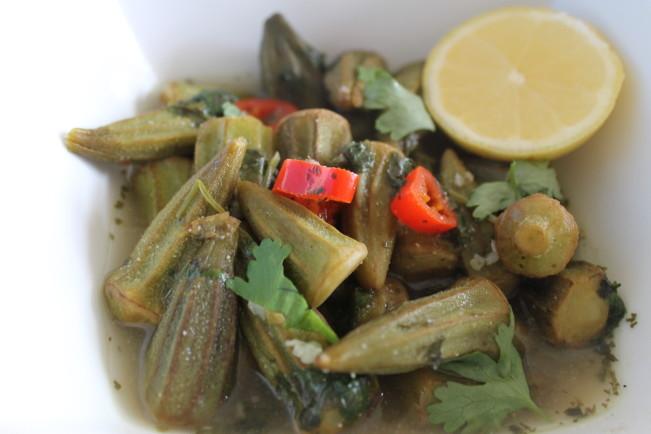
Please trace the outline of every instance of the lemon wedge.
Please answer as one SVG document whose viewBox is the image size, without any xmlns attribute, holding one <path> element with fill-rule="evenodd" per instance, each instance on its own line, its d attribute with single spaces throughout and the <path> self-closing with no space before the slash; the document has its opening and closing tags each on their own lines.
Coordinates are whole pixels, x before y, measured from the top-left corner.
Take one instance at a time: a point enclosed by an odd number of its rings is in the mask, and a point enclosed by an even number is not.
<svg viewBox="0 0 651 434">
<path fill-rule="evenodd" d="M 486 157 L 505 160 L 518 159 L 551 159 L 570 152 L 582 144 L 601 126 L 612 111 L 624 78 L 621 60 L 605 40 L 592 28 L 582 21 L 561 12 L 548 9 L 521 7 L 511 7 L 497 10 L 467 21 L 443 38 L 433 49 L 427 59 L 423 74 L 423 96 L 428 109 L 439 126 L 467 150 Z"/>
</svg>

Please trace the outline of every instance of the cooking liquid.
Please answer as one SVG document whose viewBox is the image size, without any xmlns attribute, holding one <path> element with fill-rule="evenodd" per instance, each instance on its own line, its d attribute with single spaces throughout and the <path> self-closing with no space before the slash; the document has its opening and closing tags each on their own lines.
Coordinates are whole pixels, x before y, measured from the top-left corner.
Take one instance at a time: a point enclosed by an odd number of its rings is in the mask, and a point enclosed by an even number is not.
<svg viewBox="0 0 651 434">
<path fill-rule="evenodd" d="M 606 409 L 625 386 L 618 384 L 610 362 L 613 357 L 603 353 L 603 347 L 594 346 L 582 349 L 557 349 L 547 344 L 533 325 L 519 322 L 515 337 L 523 347 L 525 368 L 534 400 L 551 418 L 547 421 L 525 412 L 512 415 L 504 424 L 504 432 L 516 434 L 551 429 L 556 426 L 577 423 L 587 416 L 593 417 Z M 197 430 L 203 434 L 285 434 L 294 432 L 293 423 L 283 403 L 277 399 L 262 376 L 255 370 L 255 362 L 246 348 L 245 338 L 239 337 L 240 344 L 236 385 L 229 398 L 217 411 L 214 424 Z M 139 425 L 151 427 L 154 433 L 157 427 L 148 417 L 143 403 L 138 379 L 146 342 L 150 334 L 146 329 L 126 328 L 113 324 L 104 306 L 106 347 L 104 351 L 110 386 L 115 388 L 118 403 L 124 408 L 126 416 Z M 341 432 L 355 434 L 383 434 L 444 432 L 431 427 L 425 413 L 410 409 L 405 397 L 382 381 L 382 399 L 371 414 Z M 130 195 L 122 196 L 124 204 L 114 211 L 124 223 L 113 228 L 112 244 L 105 273 L 118 266 L 128 255 L 145 227 L 138 217 Z M 411 294 L 424 295 L 430 292 L 422 289 Z M 516 309 L 516 316 L 520 318 L 525 316 Z"/>
</svg>

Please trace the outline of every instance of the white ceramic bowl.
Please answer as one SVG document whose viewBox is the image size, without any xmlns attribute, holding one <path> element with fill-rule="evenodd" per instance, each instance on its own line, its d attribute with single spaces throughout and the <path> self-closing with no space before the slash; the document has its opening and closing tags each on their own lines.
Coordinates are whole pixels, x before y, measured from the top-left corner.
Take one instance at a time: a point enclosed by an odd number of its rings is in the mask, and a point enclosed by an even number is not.
<svg viewBox="0 0 651 434">
<path fill-rule="evenodd" d="M 100 289 L 104 274 L 121 262 L 130 249 L 130 228 L 113 220 L 121 215 L 114 207 L 122 177 L 117 168 L 92 163 L 65 152 L 60 135 L 73 126 L 92 127 L 131 115 L 151 105 L 157 85 L 169 79 L 187 78 L 235 83 L 239 87 L 255 86 L 257 78 L 257 52 L 264 17 L 280 10 L 306 39 L 332 56 L 346 48 L 371 48 L 387 55 L 393 67 L 423 57 L 439 37 L 465 19 L 492 8 L 517 2 L 458 0 L 454 2 L 357 0 L 301 1 L 96 1 L 71 0 L 55 2 L 14 2 L 2 6 L 0 29 L 3 59 L 2 175 L 3 210 L 0 214 L 3 283 L 0 312 L 0 432 L 123 433 L 155 432 L 149 424 L 143 423 L 120 395 L 134 395 L 121 366 L 129 343 L 108 325 Z M 617 370 L 625 391 L 607 411 L 584 422 L 561 429 L 562 433 L 651 433 L 649 361 L 651 357 L 651 264 L 648 254 L 651 243 L 651 55 L 651 3 L 647 1 L 561 0 L 522 3 L 556 7 L 593 23 L 622 55 L 627 75 L 617 106 L 607 123 L 583 148 L 557 162 L 566 194 L 587 238 L 582 250 L 586 258 L 608 266 L 610 276 L 622 283 L 622 294 L 629 307 L 639 315 L 639 325 L 631 330 L 625 322 L 618 333 Z M 126 385 L 119 392 L 113 388 L 113 378 Z M 107 336 L 114 335 L 117 342 L 108 343 Z"/>
</svg>

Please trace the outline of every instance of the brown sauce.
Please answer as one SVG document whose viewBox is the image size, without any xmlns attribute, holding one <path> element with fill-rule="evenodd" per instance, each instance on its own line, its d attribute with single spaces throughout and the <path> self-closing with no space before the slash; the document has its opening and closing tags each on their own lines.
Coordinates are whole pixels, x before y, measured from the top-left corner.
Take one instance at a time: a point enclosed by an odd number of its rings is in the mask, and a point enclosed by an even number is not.
<svg viewBox="0 0 651 434">
<path fill-rule="evenodd" d="M 523 360 L 534 400 L 551 418 L 546 422 L 527 413 L 512 415 L 504 426 L 504 433 L 525 433 L 578 423 L 583 419 L 598 414 L 608 408 L 624 386 L 619 385 L 613 370 L 613 357 L 606 345 L 598 345 L 581 349 L 561 349 L 552 347 L 541 338 L 535 326 L 518 324 L 516 336 L 524 351 Z M 255 363 L 248 351 L 244 339 L 240 337 L 240 344 L 236 385 L 229 398 L 218 411 L 213 425 L 200 428 L 196 431 L 203 434 L 284 434 L 294 432 L 291 419 L 284 405 L 276 397 L 263 378 L 255 369 Z M 148 330 L 122 327 L 112 322 L 105 306 L 103 306 L 104 338 L 104 357 L 107 373 L 107 387 L 111 387 L 116 395 L 116 402 L 124 411 L 125 416 L 139 426 L 149 426 L 155 433 L 159 428 L 147 415 L 141 398 L 138 378 Z M 424 412 L 395 410 L 404 406 L 406 398 L 383 382 L 382 400 L 367 418 L 346 429 L 342 433 L 361 434 L 432 433 L 441 432 L 430 425 Z M 121 205 L 112 210 L 111 220 L 120 219 L 122 224 L 112 226 L 109 253 L 105 273 L 118 266 L 128 255 L 144 229 L 130 195 L 121 194 Z M 424 296 L 429 291 L 411 293 Z"/>
</svg>

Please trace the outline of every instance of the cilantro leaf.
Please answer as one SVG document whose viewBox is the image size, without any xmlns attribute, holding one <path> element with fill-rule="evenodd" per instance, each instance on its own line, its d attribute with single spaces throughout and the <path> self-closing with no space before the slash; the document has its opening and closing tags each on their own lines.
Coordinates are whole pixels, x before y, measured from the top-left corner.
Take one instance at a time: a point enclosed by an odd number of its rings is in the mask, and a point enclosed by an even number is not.
<svg viewBox="0 0 651 434">
<path fill-rule="evenodd" d="M 359 66 L 357 72 L 358 79 L 364 82 L 364 107 L 368 109 L 379 109 L 385 111 L 376 119 L 375 128 L 382 133 L 390 133 L 391 139 L 398 140 L 417 130 L 435 130 L 435 126 L 421 98 L 417 95 L 407 90 L 386 71 L 380 68 L 369 68 Z"/>
<path fill-rule="evenodd" d="M 223 116 L 228 117 L 235 117 L 244 115 L 244 113 L 233 103 L 229 101 L 224 101 L 226 102 L 222 103 L 222 108 Z"/>
<path fill-rule="evenodd" d="M 549 161 L 534 161 L 516 160 L 511 163 L 507 176 L 507 181 L 499 181 L 484 183 L 478 186 L 471 194 L 467 203 L 467 207 L 474 207 L 473 216 L 477 219 L 483 219 L 504 209 L 521 198 L 536 193 L 542 193 L 560 200 L 563 198 L 555 170 L 549 166 Z"/>
<path fill-rule="evenodd" d="M 467 385 L 449 381 L 446 386 L 437 388 L 434 395 L 440 401 L 427 407 L 429 418 L 432 424 L 442 424 L 445 431 L 449 433 L 460 431 L 465 434 L 498 429 L 506 417 L 517 410 L 526 409 L 542 414 L 542 411 L 532 400 L 519 353 L 512 343 L 514 334 L 514 319 L 512 311 L 509 325 L 500 325 L 495 339 L 500 351 L 499 358 L 497 362 L 484 353 L 473 353 L 451 362 L 441 365 L 439 369 L 458 375 L 483 384 L 475 385 Z"/>
<path fill-rule="evenodd" d="M 310 309 L 306 300 L 298 291 L 293 282 L 284 275 L 283 262 L 290 255 L 291 247 L 270 239 L 264 239 L 259 245 L 253 248 L 252 253 L 254 257 L 249 263 L 247 269 L 247 281 L 239 277 L 235 277 L 227 282 L 227 287 L 244 299 L 270 310 L 284 315 L 287 326 L 321 333 L 329 342 L 335 342 L 338 338 L 328 324 L 314 311 Z"/>
<path fill-rule="evenodd" d="M 516 189 L 509 183 L 502 181 L 484 183 L 477 187 L 471 194 L 467 203 L 467 207 L 474 207 L 473 216 L 478 219 L 483 219 L 492 214 L 504 209 L 520 198 Z"/>
<path fill-rule="evenodd" d="M 513 161 L 510 166 L 508 176 L 508 182 L 517 187 L 524 195 L 530 195 L 536 193 L 542 193 L 560 200 L 563 199 L 560 189 L 555 170 L 549 167 L 549 161 L 528 161 L 521 160 L 517 161 Z"/>
</svg>

